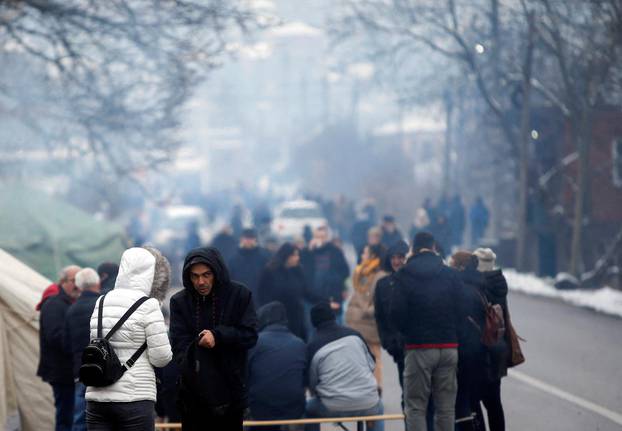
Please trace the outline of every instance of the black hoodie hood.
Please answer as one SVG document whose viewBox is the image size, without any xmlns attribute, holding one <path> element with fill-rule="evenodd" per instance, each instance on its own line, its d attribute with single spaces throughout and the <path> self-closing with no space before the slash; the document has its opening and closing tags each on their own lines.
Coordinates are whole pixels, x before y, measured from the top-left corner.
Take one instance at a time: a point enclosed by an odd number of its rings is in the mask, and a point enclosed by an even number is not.
<svg viewBox="0 0 622 431">
<path fill-rule="evenodd" d="M 405 275 L 419 279 L 426 279 L 436 277 L 441 272 L 444 267 L 444 264 L 442 258 L 433 252 L 424 251 L 415 255 L 409 259 L 405 266 L 400 271 Z"/>
<path fill-rule="evenodd" d="M 209 266 L 214 274 L 215 280 L 215 287 L 218 288 L 230 285 L 230 275 L 223 258 L 219 251 L 213 247 L 204 247 L 191 250 L 187 255 L 184 261 L 182 277 L 183 286 L 191 292 L 196 292 L 190 279 L 189 270 L 192 265 L 199 263 Z"/>
<path fill-rule="evenodd" d="M 384 270 L 390 273 L 394 273 L 391 263 L 391 258 L 396 255 L 400 255 L 405 256 L 408 254 L 409 249 L 408 245 L 405 241 L 401 240 L 395 243 L 388 249 L 383 262 L 383 266 Z"/>
<path fill-rule="evenodd" d="M 464 270 L 459 272 L 461 280 L 466 284 L 478 287 L 479 288 L 483 288 L 486 283 L 485 276 L 480 272 L 473 268 L 467 268 Z"/>
<path fill-rule="evenodd" d="M 280 325 L 287 326 L 287 315 L 285 307 L 282 303 L 277 301 L 273 301 L 261 307 L 258 311 L 258 330 L 261 331 L 270 325 L 278 324 Z"/>
<path fill-rule="evenodd" d="M 503 274 L 501 269 L 497 269 L 499 270 L 490 271 L 482 273 L 486 281 L 486 292 L 490 299 L 494 303 L 503 303 L 508 293 L 508 287 L 507 282 Z"/>
</svg>

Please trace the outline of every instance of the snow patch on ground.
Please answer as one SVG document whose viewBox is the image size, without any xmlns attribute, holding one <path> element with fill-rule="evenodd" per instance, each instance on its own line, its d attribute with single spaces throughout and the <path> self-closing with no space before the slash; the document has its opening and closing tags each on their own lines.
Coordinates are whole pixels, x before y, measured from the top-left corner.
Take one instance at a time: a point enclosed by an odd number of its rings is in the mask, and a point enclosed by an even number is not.
<svg viewBox="0 0 622 431">
<path fill-rule="evenodd" d="M 519 273 L 513 270 L 509 269 L 504 271 L 510 290 L 521 292 L 528 294 L 553 298 L 559 298 L 566 302 L 579 306 L 586 307 L 604 313 L 617 316 L 622 318 L 622 292 L 609 287 L 605 287 L 594 290 L 557 290 L 554 286 L 554 280 L 549 278 L 540 278 L 532 274 Z"/>
</svg>

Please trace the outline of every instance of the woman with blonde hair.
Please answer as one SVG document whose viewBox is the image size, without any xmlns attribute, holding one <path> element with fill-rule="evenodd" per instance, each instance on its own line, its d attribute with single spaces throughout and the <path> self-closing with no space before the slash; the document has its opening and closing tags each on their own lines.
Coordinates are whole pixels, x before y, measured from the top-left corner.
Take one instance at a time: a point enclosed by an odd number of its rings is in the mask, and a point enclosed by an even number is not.
<svg viewBox="0 0 622 431">
<path fill-rule="evenodd" d="M 377 281 L 387 275 L 382 266 L 385 250 L 381 244 L 366 246 L 361 257 L 361 262 L 355 269 L 352 280 L 354 291 L 349 303 L 345 318 L 348 326 L 360 332 L 375 357 L 376 363 L 374 373 L 380 392 L 382 388 L 382 377 L 381 344 L 375 318 L 374 296 Z"/>
</svg>

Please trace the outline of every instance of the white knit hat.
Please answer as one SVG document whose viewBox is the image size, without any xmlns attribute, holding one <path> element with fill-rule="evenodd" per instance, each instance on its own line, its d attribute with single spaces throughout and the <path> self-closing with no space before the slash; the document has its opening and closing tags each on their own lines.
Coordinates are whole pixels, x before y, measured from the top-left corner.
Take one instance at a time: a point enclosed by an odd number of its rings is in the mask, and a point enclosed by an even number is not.
<svg viewBox="0 0 622 431">
<path fill-rule="evenodd" d="M 496 254 L 489 248 L 478 248 L 472 253 L 477 257 L 479 261 L 477 270 L 481 272 L 493 271 L 495 266 L 496 260 Z"/>
</svg>

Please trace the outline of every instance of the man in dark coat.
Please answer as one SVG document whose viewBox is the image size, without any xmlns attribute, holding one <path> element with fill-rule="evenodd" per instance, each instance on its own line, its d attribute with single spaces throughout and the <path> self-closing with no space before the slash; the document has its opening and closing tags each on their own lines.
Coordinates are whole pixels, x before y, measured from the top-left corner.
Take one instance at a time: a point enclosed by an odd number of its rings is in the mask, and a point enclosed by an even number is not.
<svg viewBox="0 0 622 431">
<path fill-rule="evenodd" d="M 251 291 L 255 306 L 258 306 L 258 288 L 260 275 L 266 266 L 270 258 L 269 252 L 258 246 L 257 234 L 255 230 L 250 228 L 243 230 L 240 240 L 240 246 L 229 262 L 229 267 L 231 278 L 245 285 Z"/>
<path fill-rule="evenodd" d="M 471 225 L 471 246 L 479 246 L 479 243 L 485 232 L 489 222 L 489 212 L 481 196 L 478 196 L 469 211 L 469 217 Z"/>
<path fill-rule="evenodd" d="M 170 301 L 171 319 L 170 334 L 174 357 L 179 365 L 181 378 L 180 389 L 180 408 L 183 430 L 242 430 L 243 413 L 247 405 L 247 395 L 245 387 L 247 360 L 247 351 L 255 345 L 257 338 L 257 320 L 251 293 L 245 286 L 230 280 L 229 272 L 220 253 L 214 248 L 208 247 L 195 249 L 189 252 L 184 261 L 182 278 L 184 289 L 173 296 Z"/>
<path fill-rule="evenodd" d="M 393 310 L 392 300 L 393 296 L 392 292 L 396 285 L 394 274 L 405 264 L 408 246 L 404 241 L 397 241 L 388 251 L 385 258 L 384 269 L 389 274 L 378 281 L 375 292 L 374 302 L 375 306 L 374 309 L 377 326 L 382 346 L 393 358 L 398 368 L 398 375 L 400 386 L 403 387 L 404 355 L 404 346 L 403 337 L 395 326 L 392 318 Z"/>
<path fill-rule="evenodd" d="M 426 232 L 420 232 L 415 237 L 413 244 L 413 255 L 404 267 L 396 273 L 395 277 L 398 287 L 393 290 L 394 297 L 396 325 L 404 337 L 406 354 L 405 358 L 404 395 L 407 429 L 426 429 L 426 410 L 431 395 L 435 402 L 435 431 L 454 431 L 455 402 L 457 391 L 456 373 L 458 364 L 458 326 L 463 314 L 461 308 L 461 293 L 462 285 L 455 270 L 447 267 L 437 253 L 434 237 Z"/>
<path fill-rule="evenodd" d="M 94 309 L 97 299 L 100 295 L 100 278 L 97 272 L 91 268 L 84 268 L 76 274 L 75 281 L 76 286 L 81 290 L 81 294 L 75 303 L 70 306 L 66 314 L 65 327 L 65 338 L 66 348 L 71 352 L 73 359 L 73 375 L 75 382 L 74 415 L 72 431 L 86 430 L 85 401 L 85 393 L 86 387 L 81 383 L 76 380 L 79 378 L 79 369 L 81 365 L 81 359 L 83 351 L 90 341 L 90 319 Z"/>
<path fill-rule="evenodd" d="M 310 244 L 310 254 L 309 263 L 312 268 L 307 272 L 312 277 L 309 283 L 315 295 L 321 298 L 325 301 L 330 302 L 338 316 L 341 316 L 342 310 L 342 304 L 344 300 L 345 282 L 351 272 L 342 250 L 332 243 L 329 239 L 328 227 L 322 226 L 315 230 L 313 239 Z"/>
<path fill-rule="evenodd" d="M 265 305 L 258 310 L 259 328 L 260 333 L 256 346 L 249 351 L 248 368 L 249 403 L 252 418 L 256 420 L 267 420 L 294 419 L 303 417 L 305 412 L 305 392 L 306 344 L 299 338 L 290 332 L 287 326 L 286 308 L 279 302 L 274 301 Z M 261 427 L 260 430 L 280 430 L 280 427 L 272 428 Z"/>
<path fill-rule="evenodd" d="M 460 196 L 459 195 L 455 195 L 452 200 L 449 209 L 448 222 L 451 229 L 451 237 L 450 246 L 460 246 L 463 242 L 463 238 L 466 221 L 465 209 Z"/>
<path fill-rule="evenodd" d="M 211 243 L 211 247 L 216 248 L 224 259 L 225 262 L 228 262 L 235 253 L 237 246 L 237 241 L 230 226 L 224 226 L 218 234 L 213 238 Z"/>
<path fill-rule="evenodd" d="M 71 352 L 66 349 L 64 341 L 64 331 L 66 314 L 70 306 L 80 294 L 80 290 L 75 286 L 75 277 L 81 267 L 76 266 L 70 266 L 62 269 L 59 284 L 59 293 L 48 298 L 41 306 L 40 323 L 40 362 L 38 368 L 37 375 L 52 386 L 56 410 L 56 431 L 63 431 L 71 429 L 73 418 L 74 392 L 74 383 Z"/>
<path fill-rule="evenodd" d="M 393 215 L 388 214 L 383 217 L 382 226 L 381 224 L 382 237 L 381 241 L 383 246 L 388 249 L 394 244 L 398 242 L 403 240 L 403 236 L 401 232 L 398 228 L 395 219 Z"/>
<path fill-rule="evenodd" d="M 361 255 L 367 243 L 369 229 L 373 227 L 375 222 L 373 218 L 373 211 L 368 207 L 366 207 L 359 216 L 359 217 L 352 227 L 351 236 L 351 241 L 354 247 L 358 259 Z"/>
</svg>

